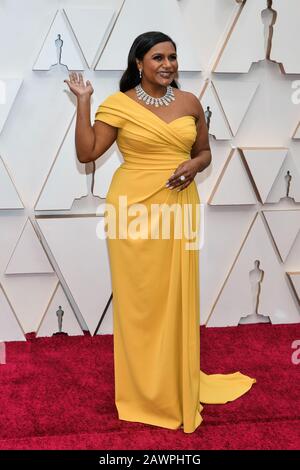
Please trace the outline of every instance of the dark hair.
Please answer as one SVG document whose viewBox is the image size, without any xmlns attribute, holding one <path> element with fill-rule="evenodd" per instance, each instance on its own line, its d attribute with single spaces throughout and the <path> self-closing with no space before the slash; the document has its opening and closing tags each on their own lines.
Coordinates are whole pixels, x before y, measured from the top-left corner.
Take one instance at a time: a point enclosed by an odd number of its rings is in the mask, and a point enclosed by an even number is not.
<svg viewBox="0 0 300 470">
<path fill-rule="evenodd" d="M 152 47 L 158 43 L 162 42 L 171 41 L 176 51 L 176 45 L 174 41 L 167 35 L 161 32 L 157 31 L 150 31 L 141 34 L 135 38 L 129 52 L 128 57 L 127 69 L 124 72 L 120 80 L 119 85 L 120 91 L 124 92 L 134 87 L 141 82 L 140 81 L 139 71 L 136 63 L 136 59 L 142 60 L 144 56 Z M 170 85 L 175 88 L 180 88 L 174 78 Z"/>
</svg>

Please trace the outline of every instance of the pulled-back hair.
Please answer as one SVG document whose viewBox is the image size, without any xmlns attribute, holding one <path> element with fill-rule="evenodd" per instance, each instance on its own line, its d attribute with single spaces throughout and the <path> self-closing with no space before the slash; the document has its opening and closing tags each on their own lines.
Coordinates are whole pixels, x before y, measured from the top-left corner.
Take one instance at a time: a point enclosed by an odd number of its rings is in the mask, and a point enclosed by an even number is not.
<svg viewBox="0 0 300 470">
<path fill-rule="evenodd" d="M 152 47 L 158 43 L 163 42 L 170 41 L 173 45 L 176 52 L 176 45 L 174 41 L 167 35 L 161 32 L 157 31 L 150 31 L 141 34 L 135 38 L 129 52 L 128 57 L 127 69 L 124 72 L 120 80 L 119 85 L 120 91 L 124 92 L 135 87 L 141 80 L 139 75 L 139 71 L 137 66 L 136 59 L 142 60 L 144 56 Z M 175 88 L 180 88 L 174 78 L 170 85 Z"/>
</svg>

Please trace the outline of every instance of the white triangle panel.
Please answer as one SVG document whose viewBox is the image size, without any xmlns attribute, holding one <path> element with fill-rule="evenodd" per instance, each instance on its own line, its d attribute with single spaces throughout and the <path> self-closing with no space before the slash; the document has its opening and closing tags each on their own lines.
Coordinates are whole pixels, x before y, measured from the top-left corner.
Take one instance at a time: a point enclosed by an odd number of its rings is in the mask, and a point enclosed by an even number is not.
<svg viewBox="0 0 300 470">
<path fill-rule="evenodd" d="M 210 83 L 205 90 L 201 98 L 201 104 L 205 113 L 208 107 L 211 114 L 209 129 L 209 134 L 213 135 L 217 139 L 231 139 L 232 137 L 227 123 L 220 105 L 217 98 L 213 85 Z"/>
<path fill-rule="evenodd" d="M 13 252 L 26 222 L 27 217 L 23 211 L 21 215 L 17 210 L 14 214 L 10 214 L 8 218 L 2 212 L 0 219 L 0 271 L 3 275 L 5 273 L 5 269 Z"/>
<path fill-rule="evenodd" d="M 26 341 L 23 331 L 14 313 L 11 305 L 5 293 L 1 284 L 0 285 L 0 341 Z"/>
<path fill-rule="evenodd" d="M 247 82 L 235 80 L 224 81 L 218 80 L 214 80 L 214 85 L 223 109 L 233 134 L 235 136 L 255 94 L 258 87 L 258 82 Z"/>
<path fill-rule="evenodd" d="M 6 268 L 5 274 L 30 274 L 53 273 L 53 269 L 40 242 L 29 218 L 28 218 L 12 255 Z"/>
<path fill-rule="evenodd" d="M 283 163 L 278 174 L 274 183 L 270 191 L 266 200 L 267 203 L 276 203 L 280 201 L 280 199 L 287 197 L 287 195 L 295 201 L 293 202 L 300 202 L 300 175 L 297 167 L 291 154 L 289 153 Z"/>
<path fill-rule="evenodd" d="M 91 68 L 98 52 L 99 46 L 104 38 L 111 28 L 114 17 L 114 10 L 110 8 L 82 8 L 68 7 L 63 9 L 67 17 L 76 36 L 89 67 Z"/>
<path fill-rule="evenodd" d="M 253 188 L 249 179 L 244 165 L 237 150 L 232 150 L 231 154 L 228 159 L 209 199 L 209 204 L 216 205 L 228 205 L 251 204 L 256 204 L 257 202 Z"/>
<path fill-rule="evenodd" d="M 0 209 L 23 209 L 24 207 L 10 176 L 3 161 L 0 156 Z"/>
<path fill-rule="evenodd" d="M 288 149 L 284 148 L 241 148 L 261 198 L 262 203 L 265 203 L 268 195 L 286 156 Z"/>
<path fill-rule="evenodd" d="M 300 210 L 265 210 L 263 212 L 281 257 L 282 261 L 285 261 L 300 230 Z"/>
<path fill-rule="evenodd" d="M 86 172 L 86 166 L 78 160 L 74 139 L 76 123 L 76 114 L 74 114 L 72 120 L 65 137 L 60 147 L 39 195 L 34 209 L 39 211 L 54 210 L 70 210 L 73 204 L 75 199 L 79 199 L 88 195 L 89 190 L 88 185 L 88 180 Z M 94 116 L 100 100 L 93 94 L 94 97 L 91 104 L 91 115 Z M 67 178 L 68 184 L 65 183 Z"/>
<path fill-rule="evenodd" d="M 36 332 L 47 307 L 50 298 L 57 284 L 57 277 L 55 273 L 52 274 L 38 274 L 7 276 L 6 275 L 3 281 L 3 285 L 13 307 L 17 317 L 25 333 L 29 333 Z"/>
<path fill-rule="evenodd" d="M 196 184 L 199 195 L 202 202 L 208 202 L 211 194 L 216 186 L 216 184 L 224 166 L 225 165 L 232 150 L 232 148 L 229 144 L 230 141 L 217 140 L 213 137 L 209 135 L 209 141 L 211 150 L 213 157 L 210 165 L 203 171 L 196 174 L 195 179 Z"/>
<path fill-rule="evenodd" d="M 299 31 L 299 19 L 300 13 L 299 0 L 290 0 L 287 2 L 279 1 L 273 2 L 273 7 L 277 12 L 277 18 L 273 29 L 273 33 L 271 55 L 271 59 L 282 64 L 285 73 L 300 74 L 300 67 L 299 58 L 300 54 Z"/>
<path fill-rule="evenodd" d="M 248 72 L 253 62 L 257 62 L 265 58 L 264 31 L 264 26 L 260 15 L 262 10 L 266 8 L 266 0 L 252 0 L 245 3 L 228 39 L 213 72 L 221 72 L 244 73 Z"/>
<path fill-rule="evenodd" d="M 300 321 L 299 310 L 291 294 L 283 268 L 278 259 L 269 236 L 261 217 L 258 213 L 257 215 L 226 279 L 213 307 L 207 326 L 230 326 L 237 325 L 241 317 L 253 314 L 253 294 L 250 279 L 250 273 L 254 268 L 255 259 L 260 261 L 259 267 L 264 273 L 259 298 L 258 313 L 270 317 L 273 324 L 286 323 L 295 323 Z"/>
<path fill-rule="evenodd" d="M 74 200 L 88 195 L 87 177 L 84 164 L 80 162 L 77 157 L 74 137 L 76 121 L 73 115 L 72 123 L 68 130 L 64 140 L 53 163 L 35 206 L 35 210 L 43 211 L 44 210 L 71 210 Z"/>
<path fill-rule="evenodd" d="M 65 15 L 63 11 L 57 10 L 53 21 L 41 49 L 37 59 L 32 70 L 48 70 L 59 63 L 60 59 L 60 64 L 66 66 L 70 70 L 84 70 L 85 67 L 83 58 L 81 56 L 80 48 Z M 58 46 L 58 41 L 62 41 L 62 45 L 60 49 Z"/>
<path fill-rule="evenodd" d="M 53 218 L 37 218 L 37 222 L 67 285 L 92 335 L 96 329 L 109 297 L 112 289 L 110 275 L 110 271 L 104 226 L 104 217 L 86 216 L 79 217 L 71 216 L 73 217 Z"/>
<path fill-rule="evenodd" d="M 108 42 L 104 50 L 96 67 L 96 70 L 125 70 L 127 66 L 127 56 L 134 39 L 139 35 L 147 31 L 161 31 L 170 36 L 175 42 L 177 46 L 177 54 L 180 59 L 178 71 L 201 71 L 202 67 L 195 49 L 189 36 L 189 31 L 185 29 L 179 5 L 177 0 L 153 0 L 150 2 L 147 0 L 126 0 L 123 4 L 119 15 Z"/>
<path fill-rule="evenodd" d="M 212 206 L 207 204 L 204 206 L 205 214 L 202 224 L 204 227 L 204 241 L 203 248 L 200 255 L 201 259 L 200 266 L 200 291 L 206 293 L 200 296 L 200 316 L 201 324 L 205 324 L 228 273 L 239 250 L 247 234 L 250 225 L 256 212 L 256 206 Z M 227 323 L 226 312 L 224 312 L 221 322 L 224 322 L 219 326 L 225 326 Z"/>
</svg>

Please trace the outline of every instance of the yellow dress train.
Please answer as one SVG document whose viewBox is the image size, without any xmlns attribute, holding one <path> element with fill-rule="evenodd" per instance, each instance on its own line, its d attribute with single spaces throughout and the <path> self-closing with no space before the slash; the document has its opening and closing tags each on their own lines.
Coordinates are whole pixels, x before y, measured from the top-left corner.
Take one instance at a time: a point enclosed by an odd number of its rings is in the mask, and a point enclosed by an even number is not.
<svg viewBox="0 0 300 470">
<path fill-rule="evenodd" d="M 117 144 L 124 160 L 113 175 L 105 204 L 113 208 L 116 216 L 116 234 L 108 232 L 107 237 L 113 295 L 115 402 L 119 419 L 144 423 L 171 429 L 183 428 L 183 432 L 192 434 L 202 421 L 202 403 L 225 403 L 236 399 L 248 391 L 256 380 L 239 372 L 228 374 L 206 374 L 200 370 L 199 260 L 199 249 L 187 248 L 190 237 L 183 234 L 182 238 L 174 236 L 175 223 L 179 214 L 180 220 L 188 220 L 195 233 L 199 233 L 199 195 L 194 181 L 182 191 L 171 190 L 165 187 L 166 181 L 181 162 L 190 158 L 190 151 L 196 136 L 195 117 L 184 116 L 167 123 L 127 95 L 119 91 L 107 97 L 98 108 L 94 118 L 118 128 Z M 170 205 L 175 204 L 182 209 L 186 204 L 190 211 L 170 212 L 171 236 L 167 238 L 150 236 L 150 222 L 151 208 L 161 204 Z M 137 217 L 144 229 L 140 238 L 132 236 L 132 227 L 137 228 Z M 158 230 L 163 221 L 161 212 L 156 220 L 153 226 Z"/>
</svg>

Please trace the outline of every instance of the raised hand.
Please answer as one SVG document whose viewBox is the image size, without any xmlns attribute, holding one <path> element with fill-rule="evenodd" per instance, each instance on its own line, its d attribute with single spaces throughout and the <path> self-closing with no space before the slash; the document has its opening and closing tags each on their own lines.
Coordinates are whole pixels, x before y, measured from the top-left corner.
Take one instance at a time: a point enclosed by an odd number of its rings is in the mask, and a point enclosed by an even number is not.
<svg viewBox="0 0 300 470">
<path fill-rule="evenodd" d="M 94 90 L 89 80 L 86 81 L 86 84 L 84 84 L 82 73 L 70 72 L 69 75 L 69 80 L 65 79 L 64 81 L 68 84 L 69 88 L 76 96 L 77 97 L 81 97 L 85 95 L 90 96 L 91 96 L 94 91 Z"/>
</svg>

